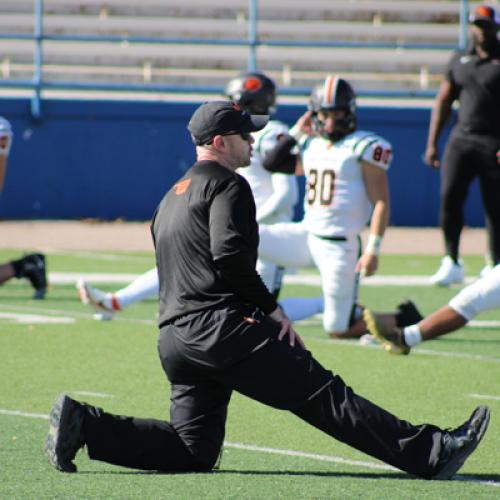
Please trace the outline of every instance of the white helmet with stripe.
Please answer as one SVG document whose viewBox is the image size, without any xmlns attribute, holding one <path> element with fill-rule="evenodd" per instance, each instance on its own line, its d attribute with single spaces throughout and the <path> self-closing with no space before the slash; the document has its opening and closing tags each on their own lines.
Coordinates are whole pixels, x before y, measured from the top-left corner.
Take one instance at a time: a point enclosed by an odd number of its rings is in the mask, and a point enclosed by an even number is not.
<svg viewBox="0 0 500 500">
<path fill-rule="evenodd" d="M 339 140 L 356 130 L 357 125 L 356 114 L 356 96 L 354 91 L 350 84 L 345 80 L 335 75 L 328 75 L 323 84 L 314 87 L 310 97 L 309 108 L 312 113 L 313 124 L 318 133 L 328 139 L 334 142 Z M 336 110 L 343 110 L 347 113 L 344 118 L 335 120 L 334 130 L 328 134 L 324 129 L 323 122 L 318 119 L 318 114 L 321 110 L 325 111 Z"/>
</svg>

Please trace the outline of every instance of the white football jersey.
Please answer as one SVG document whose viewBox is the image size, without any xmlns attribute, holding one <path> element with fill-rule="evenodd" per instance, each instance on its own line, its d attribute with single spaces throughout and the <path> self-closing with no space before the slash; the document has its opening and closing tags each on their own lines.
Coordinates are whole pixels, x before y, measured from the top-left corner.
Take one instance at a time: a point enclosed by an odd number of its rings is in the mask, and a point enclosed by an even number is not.
<svg viewBox="0 0 500 500">
<path fill-rule="evenodd" d="M 282 174 L 272 174 L 263 167 L 263 161 L 268 152 L 275 147 L 278 140 L 282 135 L 287 135 L 289 129 L 287 125 L 277 120 L 272 120 L 261 130 L 253 133 L 254 142 L 250 166 L 238 169 L 238 173 L 247 180 L 252 190 L 257 209 L 257 218 L 258 222 L 270 223 L 291 220 L 294 206 L 298 200 L 297 179 L 293 176 Z"/>
<path fill-rule="evenodd" d="M 389 142 L 373 133 L 365 131 L 357 131 L 334 143 L 319 137 L 309 137 L 301 145 L 302 162 L 306 178 L 306 189 L 304 205 L 305 214 L 304 223 L 308 231 L 316 235 L 325 237 L 342 236 L 348 237 L 359 234 L 366 224 L 373 208 L 365 187 L 360 164 L 362 160 L 386 170 L 389 168 L 392 158 L 392 147 Z"/>
<path fill-rule="evenodd" d="M 7 156 L 9 153 L 13 135 L 10 123 L 4 118 L 0 116 L 0 156 Z"/>
</svg>

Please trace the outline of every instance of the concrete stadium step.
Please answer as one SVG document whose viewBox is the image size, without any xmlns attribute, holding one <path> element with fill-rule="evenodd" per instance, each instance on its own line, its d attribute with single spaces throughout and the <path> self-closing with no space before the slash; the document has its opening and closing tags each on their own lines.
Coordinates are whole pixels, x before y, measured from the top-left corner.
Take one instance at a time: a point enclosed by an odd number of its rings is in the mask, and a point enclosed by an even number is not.
<svg viewBox="0 0 500 500">
<path fill-rule="evenodd" d="M 459 15 L 459 1 L 415 0 L 408 1 L 390 0 L 310 0 L 306 2 L 302 0 L 258 0 L 259 17 L 263 19 L 284 20 L 328 20 L 426 22 L 457 23 Z M 181 3 L 177 0 L 143 0 L 139 2 L 131 0 L 51 0 L 45 2 L 44 11 L 48 14 L 123 15 L 142 16 L 174 16 L 228 19 L 246 15 L 249 4 L 248 0 L 233 0 L 229 3 L 225 0 L 185 0 Z M 2 0 L 2 13 L 15 12 L 33 12 L 33 0 Z"/>
<path fill-rule="evenodd" d="M 72 64 L 122 66 L 142 66 L 146 63 L 155 67 L 178 67 L 208 69 L 241 69 L 246 67 L 247 47 L 223 46 L 193 46 L 172 44 L 159 46 L 150 44 L 53 42 L 47 40 L 44 44 L 44 63 L 49 64 Z M 448 50 L 412 50 L 328 48 L 263 47 L 257 50 L 258 66 L 263 70 L 281 70 L 285 68 L 304 71 L 330 71 L 408 72 L 419 73 L 424 65 L 430 73 L 441 72 L 450 55 Z M 9 54 L 11 62 L 32 62 L 34 43 L 27 41 L 12 41 L 0 40 L 0 53 Z"/>
<path fill-rule="evenodd" d="M 44 35 L 62 34 L 67 35 L 100 35 L 187 38 L 246 39 L 248 35 L 248 23 L 240 19 L 225 20 L 219 19 L 185 18 L 163 17 L 165 18 L 116 16 L 97 19 L 95 17 L 78 15 L 66 16 L 57 15 L 44 17 Z M 263 20 L 258 23 L 259 41 L 280 40 L 332 41 L 336 40 L 387 42 L 397 43 L 456 44 L 459 36 L 458 26 L 452 24 L 446 25 L 431 23 L 424 24 L 400 23 L 377 24 L 362 22 L 328 21 L 277 21 Z M 3 14 L 0 18 L 0 33 L 22 33 L 29 34 L 33 32 L 33 16 L 29 14 Z"/>
<path fill-rule="evenodd" d="M 99 66 L 65 65 L 45 65 L 44 70 L 44 79 L 53 82 L 62 82 L 73 81 L 99 83 L 156 84 L 167 85 L 211 86 L 224 88 L 228 80 L 235 76 L 235 70 L 190 70 L 186 68 L 172 68 L 136 67 L 132 68 Z M 441 76 L 435 75 L 404 73 L 391 74 L 350 72 L 341 72 L 341 76 L 349 80 L 355 89 L 386 90 L 407 90 L 412 91 L 424 89 L 437 89 L 441 80 Z M 274 79 L 279 88 L 309 88 L 326 78 L 327 72 L 311 71 L 277 71 L 271 70 L 266 73 Z M 8 77 L 13 79 L 28 80 L 32 78 L 34 68 L 33 64 L 11 64 L 9 68 Z M 0 75 L 2 70 L 0 66 Z"/>
</svg>

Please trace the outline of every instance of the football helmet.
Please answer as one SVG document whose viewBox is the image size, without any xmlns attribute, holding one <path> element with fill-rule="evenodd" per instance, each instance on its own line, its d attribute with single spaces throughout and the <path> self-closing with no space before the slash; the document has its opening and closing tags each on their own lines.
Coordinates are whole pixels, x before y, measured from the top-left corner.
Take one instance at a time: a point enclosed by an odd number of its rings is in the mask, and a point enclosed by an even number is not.
<svg viewBox="0 0 500 500">
<path fill-rule="evenodd" d="M 242 108 L 251 114 L 270 115 L 275 112 L 276 92 L 276 85 L 272 80 L 262 73 L 256 72 L 250 72 L 239 75 L 228 82 L 225 92 L 228 97 Z"/>
<path fill-rule="evenodd" d="M 322 84 L 315 87 L 311 94 L 309 104 L 309 109 L 312 113 L 313 128 L 322 136 L 334 142 L 339 140 L 356 130 L 357 125 L 356 112 L 356 96 L 354 90 L 346 80 L 334 75 L 329 75 Z M 318 114 L 321 111 L 330 111 L 332 110 L 344 110 L 346 114 L 345 118 L 335 120 L 334 123 L 333 131 L 327 132 L 324 127 L 325 124 L 319 119 Z"/>
</svg>

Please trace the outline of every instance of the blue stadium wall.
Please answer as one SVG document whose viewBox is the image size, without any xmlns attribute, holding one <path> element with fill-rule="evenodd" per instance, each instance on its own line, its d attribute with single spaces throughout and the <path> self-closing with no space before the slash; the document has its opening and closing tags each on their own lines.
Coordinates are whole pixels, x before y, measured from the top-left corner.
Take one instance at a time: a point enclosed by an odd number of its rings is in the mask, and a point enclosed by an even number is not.
<svg viewBox="0 0 500 500">
<path fill-rule="evenodd" d="M 199 103 L 185 101 L 181 103 L 85 100 L 43 100 L 42 105 L 42 118 L 36 122 L 31 118 L 29 99 L 2 99 L 0 103 L 0 113 L 12 123 L 15 137 L 11 153 L 4 191 L 0 199 L 0 219 L 78 219 L 82 218 L 148 220 L 165 192 L 189 167 L 195 157 L 186 126 L 189 117 Z M 438 224 L 439 186 L 439 173 L 425 166 L 421 160 L 426 138 L 430 109 L 422 108 L 361 107 L 358 114 L 360 128 L 374 130 L 392 142 L 395 158 L 389 173 L 392 207 L 390 224 L 402 226 L 434 226 Z M 478 188 L 475 183 L 469 197 L 466 208 L 466 225 L 484 226 L 484 218 Z M 279 108 L 277 118 L 292 124 L 304 110 L 303 106 L 283 106 Z M 298 206 L 297 217 L 302 212 Z"/>
</svg>

